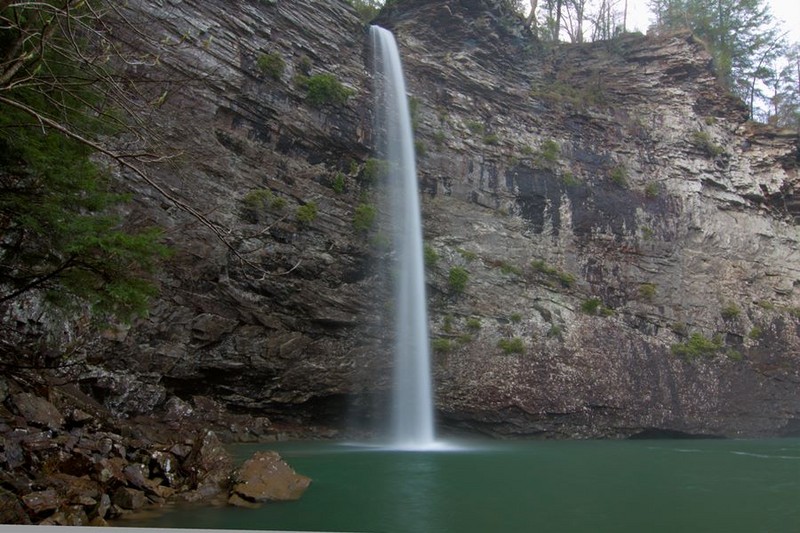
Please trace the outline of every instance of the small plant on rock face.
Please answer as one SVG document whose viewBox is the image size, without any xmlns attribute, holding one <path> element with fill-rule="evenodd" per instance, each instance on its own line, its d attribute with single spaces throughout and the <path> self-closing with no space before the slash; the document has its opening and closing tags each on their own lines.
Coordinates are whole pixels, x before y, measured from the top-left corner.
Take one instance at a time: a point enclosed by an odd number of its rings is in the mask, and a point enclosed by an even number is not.
<svg viewBox="0 0 800 533">
<path fill-rule="evenodd" d="M 454 328 L 454 321 L 453 316 L 448 314 L 444 316 L 442 324 L 442 330 L 447 333 L 452 333 Z"/>
<path fill-rule="evenodd" d="M 297 208 L 295 216 L 298 221 L 303 224 L 309 224 L 317 218 L 318 214 L 318 208 L 315 202 L 311 201 Z"/>
<path fill-rule="evenodd" d="M 304 82 L 309 103 L 318 107 L 324 105 L 343 106 L 354 93 L 354 91 L 346 87 L 331 74 L 319 74 L 307 78 Z"/>
<path fill-rule="evenodd" d="M 686 342 L 671 345 L 671 349 L 672 353 L 685 359 L 690 360 L 700 357 L 711 357 L 720 351 L 723 346 L 722 340 L 717 336 L 710 340 L 699 333 L 693 333 Z"/>
<path fill-rule="evenodd" d="M 477 254 L 475 252 L 461 248 L 459 248 L 456 250 L 467 262 L 471 262 L 473 261 L 477 258 Z"/>
<path fill-rule="evenodd" d="M 431 346 L 434 352 L 439 353 L 446 353 L 452 351 L 454 347 L 454 343 L 450 339 L 444 338 L 437 338 L 432 341 Z"/>
<path fill-rule="evenodd" d="M 467 319 L 466 324 L 467 329 L 471 330 L 472 331 L 476 331 L 480 329 L 481 327 L 481 323 L 480 319 L 473 317 Z"/>
<path fill-rule="evenodd" d="M 483 123 L 476 121 L 468 121 L 466 124 L 467 128 L 474 134 L 483 134 L 485 130 L 485 127 Z"/>
<path fill-rule="evenodd" d="M 709 134 L 704 131 L 697 130 L 697 131 L 692 132 L 691 139 L 691 144 L 703 152 L 706 156 L 714 158 L 724 153 L 724 148 L 721 146 L 713 142 Z"/>
<path fill-rule="evenodd" d="M 439 256 L 435 249 L 431 245 L 426 243 L 423 248 L 423 254 L 424 262 L 425 266 L 429 268 L 433 268 L 439 260 Z"/>
<path fill-rule="evenodd" d="M 651 302 L 654 298 L 656 294 L 657 290 L 655 285 L 651 283 L 644 283 L 639 286 L 639 294 L 642 299 Z"/>
<path fill-rule="evenodd" d="M 536 155 L 537 162 L 541 165 L 546 166 L 552 166 L 558 161 L 561 151 L 560 145 L 555 141 L 549 138 L 542 143 Z"/>
<path fill-rule="evenodd" d="M 500 137 L 496 134 L 495 133 L 491 133 L 484 136 L 483 139 L 484 143 L 490 145 L 498 145 L 500 142 Z"/>
<path fill-rule="evenodd" d="M 500 339 L 498 342 L 498 347 L 506 354 L 523 354 L 525 349 L 524 342 L 522 339 L 518 337 L 507 339 Z"/>
<path fill-rule="evenodd" d="M 388 171 L 388 163 L 384 160 L 380 159 L 370 158 L 365 162 L 363 170 L 361 174 L 361 181 L 367 185 L 373 185 L 387 175 Z"/>
<path fill-rule="evenodd" d="M 753 326 L 749 333 L 748 332 L 748 337 L 753 340 L 757 340 L 760 339 L 763 335 L 763 329 L 758 326 Z"/>
<path fill-rule="evenodd" d="M 740 308 L 736 304 L 732 302 L 727 302 L 723 307 L 720 312 L 721 316 L 726 320 L 732 320 L 738 317 L 741 312 Z"/>
<path fill-rule="evenodd" d="M 510 321 L 514 323 L 519 323 L 522 321 L 522 317 L 521 313 L 515 312 L 516 313 L 512 313 L 509 317 Z"/>
<path fill-rule="evenodd" d="M 464 293 L 469 276 L 467 271 L 461 267 L 455 266 L 450 269 L 448 277 L 448 283 L 451 290 L 455 293 Z"/>
<path fill-rule="evenodd" d="M 619 165 L 613 168 L 609 173 L 610 180 L 622 188 L 627 187 L 627 170 L 624 165 Z"/>
<path fill-rule="evenodd" d="M 272 52 L 260 54 L 256 60 L 257 67 L 262 74 L 276 80 L 280 80 L 285 68 L 285 63 L 280 54 Z"/>
<path fill-rule="evenodd" d="M 563 331 L 561 326 L 557 325 L 552 325 L 548 331 L 547 333 L 547 337 L 552 338 L 561 338 Z"/>
<path fill-rule="evenodd" d="M 344 173 L 338 172 L 332 181 L 331 187 L 335 193 L 340 194 L 344 192 L 346 183 Z"/>
<path fill-rule="evenodd" d="M 649 182 L 645 187 L 644 193 L 647 198 L 653 199 L 658 197 L 659 193 L 659 184 L 656 182 Z"/>
<path fill-rule="evenodd" d="M 374 226 L 377 214 L 376 207 L 370 204 L 364 204 L 362 203 L 357 206 L 354 213 L 353 226 L 356 231 L 362 233 L 368 233 Z"/>
</svg>

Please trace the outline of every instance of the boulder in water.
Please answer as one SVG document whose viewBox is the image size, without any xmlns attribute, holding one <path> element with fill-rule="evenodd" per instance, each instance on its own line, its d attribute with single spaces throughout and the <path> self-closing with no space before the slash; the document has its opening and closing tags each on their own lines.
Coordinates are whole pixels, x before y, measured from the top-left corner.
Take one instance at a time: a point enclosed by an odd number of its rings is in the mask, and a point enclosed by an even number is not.
<svg viewBox="0 0 800 533">
<path fill-rule="evenodd" d="M 250 459 L 245 462 L 235 475 L 229 503 L 233 505 L 244 507 L 252 507 L 268 501 L 290 501 L 299 499 L 311 483 L 311 478 L 296 473 L 288 464 L 284 462 L 277 452 L 256 452 Z"/>
</svg>

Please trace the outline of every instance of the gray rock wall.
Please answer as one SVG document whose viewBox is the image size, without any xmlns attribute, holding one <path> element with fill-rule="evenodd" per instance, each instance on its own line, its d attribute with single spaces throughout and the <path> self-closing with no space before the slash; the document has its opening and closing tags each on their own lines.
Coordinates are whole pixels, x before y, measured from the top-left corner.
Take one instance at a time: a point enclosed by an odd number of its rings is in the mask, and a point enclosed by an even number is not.
<svg viewBox="0 0 800 533">
<path fill-rule="evenodd" d="M 719 88 L 702 45 L 688 35 L 624 36 L 610 43 L 546 47 L 489 0 L 407 1 L 384 12 L 379 22 L 396 32 L 415 113 L 426 244 L 436 255 L 428 274 L 438 413 L 443 425 L 500 435 L 617 436 L 663 432 L 741 436 L 790 434 L 800 425 L 800 258 L 798 254 L 798 135 L 749 124 L 740 103 Z M 352 221 L 359 203 L 378 204 L 376 187 L 367 184 L 372 99 L 366 31 L 343 2 L 301 0 L 290 2 L 132 2 L 132 8 L 147 26 L 152 45 L 128 38 L 128 44 L 158 57 L 158 67 L 141 71 L 159 81 L 152 94 L 164 100 L 151 118 L 180 156 L 152 170 L 157 178 L 224 232 L 229 248 L 202 225 L 144 187 L 134 216 L 166 227 L 178 253 L 163 277 L 163 292 L 148 320 L 117 336 L 97 364 L 118 373 L 132 372 L 143 397 L 153 399 L 152 386 L 177 395 L 211 394 L 235 411 L 297 416 L 334 426 L 344 422 L 348 398 L 363 402 L 387 388 L 386 328 L 379 317 L 385 298 L 375 264 L 386 255 L 378 235 L 357 232 Z M 297 75 L 331 73 L 354 92 L 345 105 L 311 105 Z M 278 80 L 260 71 L 256 60 L 264 53 L 280 55 L 286 65 Z M 457 294 L 448 283 L 449 270 L 457 265 L 470 273 L 465 292 Z M 314 201 L 320 214 L 308 224 L 297 220 L 296 208 Z M 127 412 L 157 408 L 150 402 L 134 402 L 135 391 L 116 407 Z M 114 398 L 105 381 L 92 377 L 83 384 Z M 258 203 L 253 192 L 272 191 Z"/>
</svg>

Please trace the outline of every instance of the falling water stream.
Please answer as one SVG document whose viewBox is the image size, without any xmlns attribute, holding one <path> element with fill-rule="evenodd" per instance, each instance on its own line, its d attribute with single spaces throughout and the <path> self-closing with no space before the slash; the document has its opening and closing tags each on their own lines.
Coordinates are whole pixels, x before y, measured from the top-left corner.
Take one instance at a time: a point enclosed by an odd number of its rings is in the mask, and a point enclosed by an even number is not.
<svg viewBox="0 0 800 533">
<path fill-rule="evenodd" d="M 372 26 L 370 30 L 374 56 L 376 107 L 376 145 L 379 156 L 387 163 L 387 188 L 390 199 L 390 213 L 396 262 L 394 322 L 395 332 L 391 446 L 400 449 L 427 449 L 435 445 L 424 271 L 422 234 L 412 127 L 399 51 L 392 33 L 384 28 Z"/>
</svg>

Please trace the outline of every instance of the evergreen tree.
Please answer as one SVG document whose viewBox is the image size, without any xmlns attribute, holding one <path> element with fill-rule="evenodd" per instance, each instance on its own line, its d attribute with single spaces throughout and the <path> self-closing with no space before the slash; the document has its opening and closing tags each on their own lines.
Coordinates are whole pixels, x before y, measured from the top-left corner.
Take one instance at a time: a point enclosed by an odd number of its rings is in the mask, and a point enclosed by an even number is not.
<svg viewBox="0 0 800 533">
<path fill-rule="evenodd" d="M 0 115 L 0 312 L 24 296 L 34 295 L 58 306 L 89 305 L 97 318 L 112 315 L 125 320 L 146 311 L 148 298 L 155 293 L 150 274 L 167 249 L 159 243 L 160 233 L 147 227 L 134 232 L 122 225 L 119 211 L 130 196 L 115 190 L 108 172 L 93 160 L 102 137 L 115 132 L 126 124 L 115 96 L 120 96 L 120 81 L 101 59 L 107 51 L 90 48 L 102 14 L 102 3 L 77 0 L 18 1 L 13 3 L 0 0 Z"/>
<path fill-rule="evenodd" d="M 650 0 L 650 6 L 656 17 L 657 26 L 663 30 L 688 29 L 707 44 L 712 55 L 720 80 L 736 94 L 755 107 L 754 99 L 757 82 L 766 80 L 773 74 L 768 66 L 781 53 L 781 39 L 774 20 L 764 0 Z"/>
</svg>

